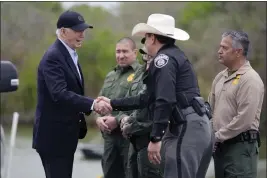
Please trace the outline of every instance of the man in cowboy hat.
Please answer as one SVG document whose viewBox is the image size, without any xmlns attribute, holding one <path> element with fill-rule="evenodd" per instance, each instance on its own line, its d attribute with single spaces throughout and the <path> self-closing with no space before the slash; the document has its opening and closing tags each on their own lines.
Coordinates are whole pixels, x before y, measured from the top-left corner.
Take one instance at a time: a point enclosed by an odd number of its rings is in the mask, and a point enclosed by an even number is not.
<svg viewBox="0 0 267 178">
<path fill-rule="evenodd" d="M 132 35 L 145 37 L 145 44 L 148 54 L 155 57 L 151 63 L 148 76 L 144 81 L 147 85 L 147 92 L 134 97 L 110 100 L 106 98 L 100 98 L 109 102 L 114 110 L 128 110 L 145 107 L 149 108 L 149 116 L 153 121 L 152 131 L 150 134 L 150 142 L 148 146 L 148 154 L 149 160 L 155 164 L 159 164 L 161 160 L 160 152 L 163 138 L 163 154 L 165 167 L 164 170 L 164 178 L 204 178 L 210 162 L 212 154 L 212 135 L 210 122 L 207 116 L 209 114 L 204 101 L 200 94 L 197 77 L 190 62 L 182 51 L 175 44 L 175 40 L 179 40 L 184 41 L 189 39 L 189 35 L 184 31 L 175 27 L 175 21 L 173 17 L 165 14 L 153 14 L 148 17 L 147 23 L 140 23 L 135 26 L 132 31 Z"/>
</svg>

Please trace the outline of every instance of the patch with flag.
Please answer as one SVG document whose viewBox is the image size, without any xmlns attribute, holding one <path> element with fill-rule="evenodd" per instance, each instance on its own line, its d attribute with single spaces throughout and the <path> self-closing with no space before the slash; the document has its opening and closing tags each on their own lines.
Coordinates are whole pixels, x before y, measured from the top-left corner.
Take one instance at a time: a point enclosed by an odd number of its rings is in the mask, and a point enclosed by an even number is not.
<svg viewBox="0 0 267 178">
<path fill-rule="evenodd" d="M 135 74 L 133 73 L 129 75 L 127 79 L 128 82 L 134 81 L 133 80 Z"/>
<path fill-rule="evenodd" d="M 237 75 L 233 81 L 232 83 L 233 85 L 237 85 L 240 79 L 241 75 Z"/>
<path fill-rule="evenodd" d="M 164 54 L 161 54 L 157 56 L 154 60 L 154 64 L 157 68 L 161 68 L 165 66 L 168 62 L 169 58 L 168 56 Z"/>
</svg>

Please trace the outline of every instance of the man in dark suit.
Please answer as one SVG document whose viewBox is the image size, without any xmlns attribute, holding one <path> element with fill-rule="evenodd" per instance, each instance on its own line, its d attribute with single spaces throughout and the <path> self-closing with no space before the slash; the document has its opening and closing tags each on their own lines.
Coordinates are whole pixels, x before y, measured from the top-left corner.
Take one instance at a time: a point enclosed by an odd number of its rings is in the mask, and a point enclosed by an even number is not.
<svg viewBox="0 0 267 178">
<path fill-rule="evenodd" d="M 87 130 L 84 114 L 89 115 L 93 110 L 102 114 L 113 110 L 109 105 L 103 102 L 95 102 L 94 99 L 84 96 L 84 82 L 82 72 L 78 62 L 78 57 L 76 51 L 77 48 L 81 47 L 84 36 L 84 31 L 88 28 L 94 28 L 86 23 L 79 13 L 71 11 L 65 11 L 59 18 L 57 24 L 57 34 L 58 38 L 53 45 L 51 45 L 44 55 L 38 67 L 38 90 L 38 101 L 36 111 L 33 133 L 33 148 L 39 153 L 45 172 L 47 178 L 72 178 L 73 161 L 79 138 L 81 139 L 85 137 Z"/>
</svg>

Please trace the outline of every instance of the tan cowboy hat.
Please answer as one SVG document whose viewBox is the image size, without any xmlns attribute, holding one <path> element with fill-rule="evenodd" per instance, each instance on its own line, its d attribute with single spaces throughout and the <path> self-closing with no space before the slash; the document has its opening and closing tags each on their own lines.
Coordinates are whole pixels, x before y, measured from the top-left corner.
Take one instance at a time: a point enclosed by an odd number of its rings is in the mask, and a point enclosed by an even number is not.
<svg viewBox="0 0 267 178">
<path fill-rule="evenodd" d="M 143 48 L 139 49 L 139 52 L 142 54 L 147 54 L 147 48 L 146 50 L 145 45 Z"/>
<path fill-rule="evenodd" d="M 151 14 L 148 18 L 147 23 L 140 23 L 136 25 L 135 26 L 132 31 L 132 36 L 140 36 L 144 37 L 146 33 L 149 33 L 156 34 L 164 36 L 175 39 L 176 40 L 186 41 L 187 40 L 190 38 L 189 34 L 183 30 L 178 28 L 175 28 L 175 20 L 172 16 L 164 14 Z"/>
</svg>

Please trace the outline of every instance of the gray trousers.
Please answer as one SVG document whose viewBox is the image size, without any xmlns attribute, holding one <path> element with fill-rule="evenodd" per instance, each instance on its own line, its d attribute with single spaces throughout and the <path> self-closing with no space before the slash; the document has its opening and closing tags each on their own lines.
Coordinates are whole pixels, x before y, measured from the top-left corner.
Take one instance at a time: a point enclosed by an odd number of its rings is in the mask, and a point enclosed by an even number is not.
<svg viewBox="0 0 267 178">
<path fill-rule="evenodd" d="M 164 173 L 164 178 L 205 178 L 212 156 L 213 136 L 210 122 L 206 115 L 201 117 L 195 113 L 189 112 L 186 116 L 186 121 L 184 124 L 178 125 L 178 133 L 171 133 L 169 127 L 167 130 L 163 139 L 163 144 L 162 149 L 164 156 L 163 155 Z"/>
</svg>

